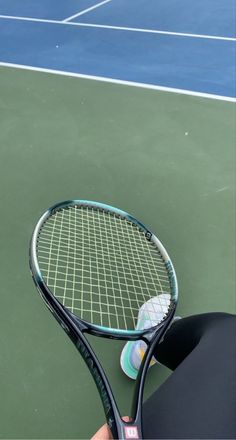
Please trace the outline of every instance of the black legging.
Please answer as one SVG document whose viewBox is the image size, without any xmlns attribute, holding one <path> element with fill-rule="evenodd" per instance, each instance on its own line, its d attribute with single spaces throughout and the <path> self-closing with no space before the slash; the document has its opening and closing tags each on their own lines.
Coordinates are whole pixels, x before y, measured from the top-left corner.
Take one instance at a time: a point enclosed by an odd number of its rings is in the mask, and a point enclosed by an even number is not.
<svg viewBox="0 0 236 440">
<path fill-rule="evenodd" d="M 155 355 L 159 362 L 174 371 L 165 382 L 144 404 L 143 414 L 144 434 L 144 439 L 236 439 L 236 316 L 224 313 L 209 313 L 181 319 L 175 322 L 168 331 L 163 342 L 158 347 Z"/>
</svg>

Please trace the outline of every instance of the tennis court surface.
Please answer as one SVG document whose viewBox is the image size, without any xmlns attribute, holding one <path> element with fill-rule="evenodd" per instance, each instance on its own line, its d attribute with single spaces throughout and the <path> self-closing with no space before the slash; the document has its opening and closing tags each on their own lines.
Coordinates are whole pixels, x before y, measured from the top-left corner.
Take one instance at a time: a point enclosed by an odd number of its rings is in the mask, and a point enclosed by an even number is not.
<svg viewBox="0 0 236 440">
<path fill-rule="evenodd" d="M 37 294 L 29 271 L 28 250 L 31 234 L 38 218 L 44 210 L 55 203 L 70 199 L 95 200 L 118 207 L 134 215 L 153 230 L 168 250 L 175 266 L 179 283 L 180 297 L 177 314 L 183 316 L 214 311 L 236 312 L 235 285 L 235 124 L 236 117 L 235 58 L 236 54 L 235 5 L 234 0 L 181 1 L 107 0 L 103 1 L 89 0 L 25 2 L 0 0 L 0 156 L 1 236 L 0 259 L 1 265 L 0 356 L 0 438 L 13 439 L 79 439 L 89 438 L 104 421 L 103 411 L 95 386 L 87 368 L 66 336 L 52 319 Z M 122 343 L 90 338 L 106 369 L 123 414 L 129 413 L 130 397 L 133 384 L 121 372 L 119 360 Z M 150 394 L 170 374 L 164 367 L 156 366 L 151 369 L 147 378 L 146 395 Z"/>
</svg>

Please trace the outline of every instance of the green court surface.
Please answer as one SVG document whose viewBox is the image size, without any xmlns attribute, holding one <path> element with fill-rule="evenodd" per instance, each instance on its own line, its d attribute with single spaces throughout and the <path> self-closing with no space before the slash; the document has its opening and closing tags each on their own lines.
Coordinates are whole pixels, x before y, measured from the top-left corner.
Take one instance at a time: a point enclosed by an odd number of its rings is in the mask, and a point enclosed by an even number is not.
<svg viewBox="0 0 236 440">
<path fill-rule="evenodd" d="M 53 439 L 87 439 L 105 420 L 95 385 L 86 366 L 67 337 L 46 309 L 33 284 L 28 266 L 28 249 L 30 237 L 37 219 L 45 209 L 57 202 L 73 198 L 95 200 L 116 206 L 131 213 L 151 228 L 165 245 L 173 260 L 179 281 L 180 299 L 177 314 L 183 316 L 214 311 L 236 312 L 235 293 L 235 104 L 221 101 L 67 77 L 4 68 L 0 70 L 1 91 L 0 102 L 0 159 L 1 235 L 0 260 L 1 276 L 0 341 L 0 438 Z M 98 351 L 115 391 L 123 414 L 128 414 L 133 384 L 122 373 L 119 366 L 119 356 L 122 343 L 93 338 L 92 342 Z M 159 386 L 169 373 L 164 367 L 156 366 L 149 373 L 146 385 L 146 396 Z"/>
</svg>

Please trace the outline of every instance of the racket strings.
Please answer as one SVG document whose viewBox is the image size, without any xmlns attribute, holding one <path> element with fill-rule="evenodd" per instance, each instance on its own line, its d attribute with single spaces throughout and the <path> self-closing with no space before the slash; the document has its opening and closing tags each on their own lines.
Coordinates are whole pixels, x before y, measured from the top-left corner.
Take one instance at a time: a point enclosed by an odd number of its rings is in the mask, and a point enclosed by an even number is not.
<svg viewBox="0 0 236 440">
<path fill-rule="evenodd" d="M 127 219 L 112 213 L 88 207 L 71 207 L 56 212 L 43 224 L 38 238 L 37 255 L 42 274 L 46 283 L 52 292 L 65 306 L 85 320 L 98 325 L 121 329 L 131 329 L 135 327 L 139 310 L 142 305 L 152 297 L 157 297 L 161 294 L 170 294 L 171 289 L 168 271 L 159 251 L 153 243 L 147 240 L 143 232 L 138 226 Z M 170 303 L 170 295 L 163 295 L 159 305 L 165 315 Z"/>
</svg>

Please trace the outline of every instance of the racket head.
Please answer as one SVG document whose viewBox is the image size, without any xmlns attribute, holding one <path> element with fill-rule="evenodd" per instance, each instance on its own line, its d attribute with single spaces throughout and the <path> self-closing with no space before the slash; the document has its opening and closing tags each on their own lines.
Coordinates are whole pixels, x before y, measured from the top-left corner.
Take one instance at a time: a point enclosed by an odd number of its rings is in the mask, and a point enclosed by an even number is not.
<svg viewBox="0 0 236 440">
<path fill-rule="evenodd" d="M 48 209 L 40 218 L 33 233 L 30 246 L 30 265 L 32 276 L 41 295 L 50 309 L 55 315 L 55 309 L 74 325 L 75 321 L 80 327 L 92 334 L 119 339 L 139 339 L 158 330 L 173 312 L 176 307 L 178 296 L 178 285 L 175 270 L 168 254 L 159 239 L 145 226 L 131 215 L 121 210 L 108 205 L 97 202 L 84 200 L 69 200 L 55 205 Z M 140 307 L 149 300 L 162 297 L 163 301 L 163 295 L 167 298 L 162 319 L 149 327 L 144 329 L 135 328 Z"/>
</svg>

